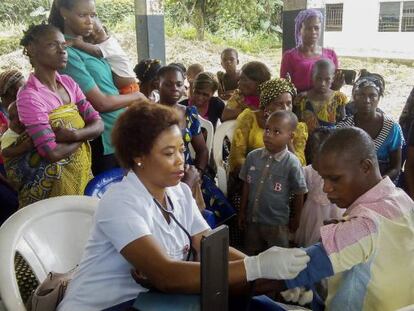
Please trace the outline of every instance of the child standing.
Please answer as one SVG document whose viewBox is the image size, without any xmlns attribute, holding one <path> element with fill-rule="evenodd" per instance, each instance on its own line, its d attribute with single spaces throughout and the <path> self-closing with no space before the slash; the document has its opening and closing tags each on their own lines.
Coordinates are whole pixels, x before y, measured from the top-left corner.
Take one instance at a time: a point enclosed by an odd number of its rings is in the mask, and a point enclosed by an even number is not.
<svg viewBox="0 0 414 311">
<path fill-rule="evenodd" d="M 313 131 L 308 141 L 306 148 L 307 158 L 307 162 L 312 163 L 304 168 L 304 173 L 308 190 L 301 216 L 299 227 L 296 233 L 295 242 L 302 247 L 307 247 L 317 243 L 320 239 L 320 228 L 324 225 L 324 221 L 334 219 L 341 219 L 345 209 L 340 209 L 334 204 L 330 202 L 326 194 L 323 190 L 323 181 L 321 177 L 318 173 L 318 157 L 319 148 L 332 132 L 332 130 L 328 128 L 318 128 Z"/>
<path fill-rule="evenodd" d="M 86 38 L 78 37 L 73 40 L 73 47 L 77 48 L 93 56 L 100 58 L 105 58 L 111 66 L 115 85 L 121 94 L 127 94 L 137 92 L 140 90 L 139 89 L 131 63 L 128 57 L 115 37 L 109 36 L 97 16 L 94 20 L 93 32 Z"/>
<path fill-rule="evenodd" d="M 231 48 L 227 48 L 222 51 L 221 56 L 221 65 L 226 72 L 221 71 L 217 72 L 217 76 L 219 83 L 219 87 L 218 91 L 219 97 L 224 100 L 228 100 L 236 89 L 238 88 L 238 84 L 240 77 L 240 71 L 236 69 L 239 63 L 238 54 L 237 50 Z"/>
<path fill-rule="evenodd" d="M 248 154 L 239 176 L 244 181 L 240 209 L 239 224 L 242 229 L 246 228 L 245 237 L 245 249 L 248 254 L 255 254 L 272 246 L 288 247 L 289 243 L 289 231 L 295 232 L 298 226 L 303 202 L 303 196 L 307 191 L 306 184 L 301 164 L 297 157 L 287 149 L 287 145 L 291 141 L 298 122 L 296 117 L 291 111 L 276 111 L 270 115 L 266 122 L 263 138 L 265 147 L 254 150 Z M 292 205 L 294 217 L 290 218 L 289 200 L 293 196 Z"/>
<path fill-rule="evenodd" d="M 342 120 L 345 116 L 345 107 L 348 101 L 346 95 L 339 91 L 332 90 L 331 87 L 335 74 L 335 64 L 329 59 L 320 59 L 312 66 L 312 74 L 313 88 L 306 92 L 299 94 L 295 103 L 294 111 L 296 112 L 300 120 L 307 124 L 309 134 L 311 134 L 314 129 L 321 126 L 333 127 L 337 122 Z"/>
</svg>

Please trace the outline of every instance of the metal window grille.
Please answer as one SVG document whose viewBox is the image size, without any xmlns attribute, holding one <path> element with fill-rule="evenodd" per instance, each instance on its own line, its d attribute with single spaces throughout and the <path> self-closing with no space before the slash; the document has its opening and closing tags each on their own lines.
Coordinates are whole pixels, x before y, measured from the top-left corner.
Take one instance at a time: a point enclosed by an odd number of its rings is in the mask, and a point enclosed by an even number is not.
<svg viewBox="0 0 414 311">
<path fill-rule="evenodd" d="M 403 11 L 402 16 L 401 31 L 404 32 L 414 32 L 414 1 L 408 1 L 403 3 Z"/>
<path fill-rule="evenodd" d="M 343 15 L 343 5 L 342 3 L 340 4 L 326 4 L 326 21 L 325 30 L 328 31 L 342 31 Z"/>
<path fill-rule="evenodd" d="M 398 32 L 400 24 L 400 2 L 381 2 L 380 5 L 379 23 L 378 30 L 380 32 Z"/>
</svg>

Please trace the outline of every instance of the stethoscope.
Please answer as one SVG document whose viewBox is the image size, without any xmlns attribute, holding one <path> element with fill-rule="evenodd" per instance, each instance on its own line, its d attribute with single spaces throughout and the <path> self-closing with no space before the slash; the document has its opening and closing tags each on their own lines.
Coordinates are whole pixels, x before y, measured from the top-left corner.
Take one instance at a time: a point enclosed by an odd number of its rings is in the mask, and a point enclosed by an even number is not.
<svg viewBox="0 0 414 311">
<path fill-rule="evenodd" d="M 178 225 L 180 229 L 182 229 L 184 233 L 185 233 L 189 240 L 189 250 L 186 259 L 186 261 L 190 261 L 191 255 L 194 255 L 194 259 L 196 255 L 196 252 L 192 244 L 192 238 L 188 231 L 184 228 L 184 227 L 175 217 L 173 213 L 174 209 L 174 206 L 169 196 L 167 194 L 166 197 L 171 208 L 171 210 L 168 210 L 161 205 L 156 198 L 153 197 L 153 199 L 158 208 L 162 211 L 168 214 L 173 221 Z"/>
</svg>

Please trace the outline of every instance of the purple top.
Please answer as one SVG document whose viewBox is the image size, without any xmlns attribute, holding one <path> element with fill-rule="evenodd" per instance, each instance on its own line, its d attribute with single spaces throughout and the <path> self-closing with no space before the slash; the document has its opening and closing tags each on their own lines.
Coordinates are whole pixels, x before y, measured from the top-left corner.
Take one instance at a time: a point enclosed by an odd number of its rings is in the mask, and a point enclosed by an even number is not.
<svg viewBox="0 0 414 311">
<path fill-rule="evenodd" d="M 324 48 L 322 50 L 322 55 L 315 57 L 308 58 L 303 56 L 303 54 L 299 52 L 298 48 L 294 48 L 287 51 L 283 54 L 281 66 L 280 71 L 280 77 L 285 79 L 288 72 L 291 78 L 291 79 L 298 91 L 298 93 L 309 90 L 313 87 L 312 79 L 311 75 L 312 69 L 313 64 L 320 59 L 323 58 L 331 59 L 335 65 L 336 69 L 338 68 L 338 60 L 336 54 L 333 50 Z"/>
<path fill-rule="evenodd" d="M 46 155 L 47 150 L 53 150 L 56 146 L 55 135 L 49 122 L 49 113 L 64 104 L 59 96 L 44 85 L 31 73 L 25 86 L 20 89 L 17 95 L 17 107 L 20 121 L 24 124 L 27 132 L 32 139 L 39 154 L 42 156 Z M 60 75 L 56 72 L 56 79 L 66 90 L 70 98 L 70 102 L 76 104 L 80 114 L 86 123 L 96 119 L 100 119 L 99 114 L 86 99 L 78 85 L 72 78 L 66 75 Z"/>
</svg>

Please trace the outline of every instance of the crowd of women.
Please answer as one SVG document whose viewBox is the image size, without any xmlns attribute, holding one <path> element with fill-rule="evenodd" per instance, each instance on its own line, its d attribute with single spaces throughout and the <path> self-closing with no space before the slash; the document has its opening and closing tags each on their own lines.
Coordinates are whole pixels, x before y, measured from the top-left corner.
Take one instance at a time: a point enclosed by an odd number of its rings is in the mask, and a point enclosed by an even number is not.
<svg viewBox="0 0 414 311">
<path fill-rule="evenodd" d="M 193 64 L 187 69 L 180 64 L 161 65 L 157 60 L 142 60 L 133 70 L 121 47 L 100 25 L 93 0 L 54 0 L 48 24 L 31 25 L 20 42 L 34 70 L 27 78 L 15 69 L 0 74 L 1 114 L 1 178 L 2 222 L 16 210 L 37 201 L 55 196 L 75 194 L 82 195 L 87 184 L 96 175 L 118 166 L 124 167 L 126 173 L 122 183 L 111 188 L 101 201 L 83 258 L 59 310 L 100 310 L 130 301 L 146 289 L 134 281 L 145 276 L 156 287 L 168 292 L 196 293 L 200 287 L 198 256 L 201 236 L 209 229 L 198 210 L 208 207 L 233 205 L 243 194 L 240 172 L 250 151 L 267 147 L 265 141 L 270 135 L 268 121 L 280 111 L 294 112 L 298 120 L 285 149 L 295 155 L 303 168 L 308 194 L 301 210 L 299 228 L 289 226 L 292 245 L 308 246 L 320 240 L 319 228 L 329 219 L 341 217 L 343 211 L 329 201 L 322 190 L 323 182 L 318 173 L 317 148 L 332 127 L 357 127 L 368 133 L 374 143 L 382 176 L 387 176 L 414 197 L 414 90 L 408 99 L 399 124 L 377 107 L 385 89 L 385 80 L 381 75 L 362 71 L 353 85 L 351 102 L 340 90 L 345 81 L 335 51 L 318 45 L 323 17 L 320 11 L 311 9 L 300 12 L 296 19 L 296 47 L 283 53 L 279 78 L 272 78 L 269 68 L 257 60 L 243 65 L 239 71 L 237 50 L 228 48 L 221 53 L 221 63 L 224 70 L 216 75 L 205 71 L 200 64 Z M 247 281 L 263 278 L 275 280 L 294 278 L 310 258 L 300 249 L 275 249 L 271 239 L 266 239 L 269 250 L 247 257 L 235 248 L 230 250 L 230 286 L 237 292 L 247 291 Z M 226 198 L 214 184 L 214 169 L 200 124 L 200 117 L 209 120 L 215 128 L 222 122 L 236 120 L 234 135 L 229 147 L 230 199 Z M 256 283 L 258 293 L 276 287 L 274 281 Z M 400 168 L 405 161 L 405 170 L 403 175 Z M 287 183 L 294 184 L 290 174 Z M 276 182 L 273 190 L 280 191 Z"/>
</svg>

